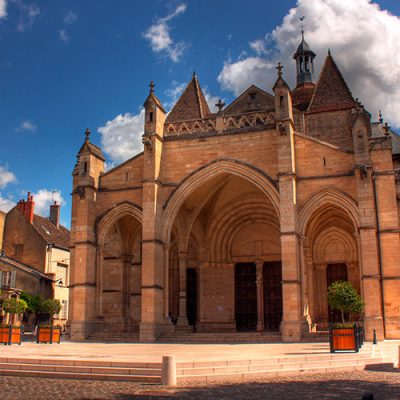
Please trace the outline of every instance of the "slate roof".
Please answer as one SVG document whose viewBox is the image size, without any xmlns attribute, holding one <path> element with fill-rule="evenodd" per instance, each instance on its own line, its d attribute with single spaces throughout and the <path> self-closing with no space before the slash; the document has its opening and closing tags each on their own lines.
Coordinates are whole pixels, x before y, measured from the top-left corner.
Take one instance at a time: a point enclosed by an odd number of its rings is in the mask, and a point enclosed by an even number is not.
<svg viewBox="0 0 400 400">
<path fill-rule="evenodd" d="M 341 73 L 332 57 L 329 53 L 325 60 L 323 68 L 312 99 L 307 112 L 323 112 L 346 109 L 355 107 L 356 103 Z"/>
<path fill-rule="evenodd" d="M 315 54 L 311 49 L 308 43 L 303 38 L 297 49 L 295 54 L 294 54 L 293 58 L 295 58 L 299 55 L 303 54 L 304 53 L 309 53 L 315 56 Z"/>
<path fill-rule="evenodd" d="M 60 224 L 58 228 L 48 219 L 35 214 L 33 218 L 33 225 L 35 229 L 42 238 L 48 243 L 50 243 L 59 248 L 69 250 L 70 240 L 70 231 Z"/>
<path fill-rule="evenodd" d="M 193 77 L 168 115 L 166 119 L 165 123 L 171 123 L 192 120 L 201 119 L 211 114 L 209 107 L 195 74 L 193 74 Z"/>
</svg>

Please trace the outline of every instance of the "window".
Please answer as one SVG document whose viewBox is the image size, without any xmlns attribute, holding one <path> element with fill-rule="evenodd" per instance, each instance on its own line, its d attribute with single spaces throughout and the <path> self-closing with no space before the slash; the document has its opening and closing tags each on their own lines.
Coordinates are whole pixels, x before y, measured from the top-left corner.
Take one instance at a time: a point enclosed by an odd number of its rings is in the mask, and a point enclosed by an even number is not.
<svg viewBox="0 0 400 400">
<path fill-rule="evenodd" d="M 153 122 L 153 112 L 150 112 L 149 115 L 149 122 Z"/>
<path fill-rule="evenodd" d="M 68 307 L 68 301 L 66 300 L 62 300 L 61 303 L 60 319 L 67 319 Z"/>
<path fill-rule="evenodd" d="M 66 286 L 68 285 L 67 278 L 67 271 L 68 265 L 63 263 L 57 263 L 55 280 L 57 281 L 58 280 L 59 281 L 58 285 L 61 286 Z"/>
<path fill-rule="evenodd" d="M 16 286 L 16 271 L 0 271 L 0 287 L 3 288 L 15 288 Z"/>
</svg>

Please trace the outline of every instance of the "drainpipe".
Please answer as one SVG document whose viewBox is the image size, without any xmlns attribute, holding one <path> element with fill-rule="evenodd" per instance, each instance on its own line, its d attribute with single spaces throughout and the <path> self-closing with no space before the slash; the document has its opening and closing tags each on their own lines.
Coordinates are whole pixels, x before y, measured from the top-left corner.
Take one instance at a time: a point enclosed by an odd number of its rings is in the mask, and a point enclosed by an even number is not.
<svg viewBox="0 0 400 400">
<path fill-rule="evenodd" d="M 373 171 L 372 175 L 373 191 L 374 194 L 375 212 L 377 228 L 378 255 L 379 269 L 379 276 L 380 274 L 379 281 L 380 286 L 381 308 L 381 312 L 383 320 L 383 329 L 384 337 L 386 337 L 385 316 L 384 298 L 383 283 L 383 273 L 381 243 L 380 221 L 379 218 L 379 208 L 377 195 L 376 184 L 376 175 Z"/>
</svg>

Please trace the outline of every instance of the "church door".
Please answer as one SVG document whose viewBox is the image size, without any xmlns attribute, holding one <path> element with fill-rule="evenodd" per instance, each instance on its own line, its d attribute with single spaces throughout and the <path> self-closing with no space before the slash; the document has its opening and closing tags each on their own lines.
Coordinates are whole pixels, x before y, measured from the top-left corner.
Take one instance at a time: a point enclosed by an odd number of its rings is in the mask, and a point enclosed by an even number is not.
<svg viewBox="0 0 400 400">
<path fill-rule="evenodd" d="M 328 264 L 326 269 L 327 279 L 327 289 L 335 281 L 348 281 L 347 272 L 347 266 L 343 263 L 339 264 Z M 328 303 L 328 321 L 333 323 L 337 322 L 341 322 L 341 315 L 340 311 L 335 311 L 330 309 L 330 308 Z"/>
<path fill-rule="evenodd" d="M 235 315 L 237 331 L 255 331 L 257 326 L 257 303 L 256 280 L 256 267 L 254 263 L 240 263 L 235 265 Z"/>
<path fill-rule="evenodd" d="M 271 332 L 279 331 L 283 314 L 282 295 L 282 269 L 281 262 L 265 262 L 263 266 L 264 312 L 264 318 L 265 330 Z"/>
<path fill-rule="evenodd" d="M 193 268 L 187 268 L 187 317 L 189 325 L 195 326 L 197 320 L 197 271 Z"/>
</svg>

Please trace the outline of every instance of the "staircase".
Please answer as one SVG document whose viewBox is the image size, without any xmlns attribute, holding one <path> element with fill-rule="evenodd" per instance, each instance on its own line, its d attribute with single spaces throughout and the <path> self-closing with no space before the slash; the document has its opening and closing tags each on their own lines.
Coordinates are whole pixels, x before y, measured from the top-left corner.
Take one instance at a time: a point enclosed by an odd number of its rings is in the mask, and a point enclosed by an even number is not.
<svg viewBox="0 0 400 400">
<path fill-rule="evenodd" d="M 204 344 L 225 344 L 234 343 L 238 344 L 243 343 L 264 343 L 279 342 L 281 341 L 281 337 L 280 333 L 250 332 L 234 332 L 230 333 L 226 332 L 217 333 L 183 332 L 178 330 L 173 333 L 162 335 L 158 340 L 159 342 L 166 343 Z"/>
<path fill-rule="evenodd" d="M 118 332 L 118 333 L 103 331 L 96 331 L 91 334 L 86 340 L 93 342 L 103 342 L 126 343 L 139 343 L 139 332 Z"/>
<path fill-rule="evenodd" d="M 161 383 L 161 363 L 109 362 L 90 360 L 88 361 L 76 360 L 43 359 L 11 358 L 0 358 L 0 376 L 11 376 L 64 379 L 95 380 L 122 381 L 155 383 Z"/>
<path fill-rule="evenodd" d="M 328 353 L 319 355 L 282 357 L 259 359 L 185 363 L 177 363 L 177 384 L 198 382 L 205 383 L 229 381 L 246 381 L 263 378 L 285 376 L 297 376 L 307 374 L 316 374 L 336 372 L 351 372 L 365 369 L 369 365 L 383 363 L 382 357 L 378 355 L 374 356 L 370 350 L 363 350 L 359 353 L 333 354 Z"/>
</svg>

